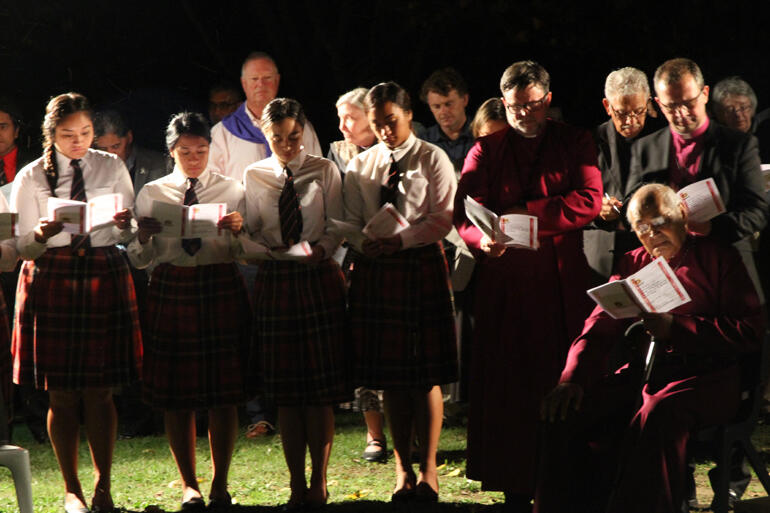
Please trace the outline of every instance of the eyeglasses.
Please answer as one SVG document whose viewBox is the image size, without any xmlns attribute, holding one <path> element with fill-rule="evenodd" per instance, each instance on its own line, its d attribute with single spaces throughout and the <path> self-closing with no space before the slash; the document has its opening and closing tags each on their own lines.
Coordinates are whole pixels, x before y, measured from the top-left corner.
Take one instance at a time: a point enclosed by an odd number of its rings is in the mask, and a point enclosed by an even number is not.
<svg viewBox="0 0 770 513">
<path fill-rule="evenodd" d="M 666 104 L 662 103 L 659 98 L 656 97 L 658 103 L 662 110 L 668 113 L 672 113 L 682 108 L 691 111 L 697 106 L 697 101 L 699 97 L 703 94 L 704 88 L 702 88 L 698 94 L 694 98 L 680 102 L 676 103 Z"/>
<path fill-rule="evenodd" d="M 647 107 L 646 105 L 635 110 L 629 112 L 616 110 L 611 104 L 609 104 L 612 112 L 615 116 L 621 120 L 628 118 L 637 120 L 645 116 L 647 112 Z"/>
<path fill-rule="evenodd" d="M 636 223 L 634 226 L 634 230 L 640 238 L 641 237 L 651 235 L 653 229 L 657 231 L 668 227 L 672 223 L 672 219 L 667 216 L 659 216 L 646 223 Z"/>
<path fill-rule="evenodd" d="M 514 115 L 522 110 L 526 110 L 528 112 L 532 112 L 541 110 L 544 106 L 544 103 L 549 94 L 547 91 L 542 98 L 538 100 L 532 101 L 522 104 L 518 104 L 514 103 L 510 104 L 506 104 L 506 109 L 510 114 Z"/>
<path fill-rule="evenodd" d="M 731 113 L 735 115 L 743 114 L 750 112 L 752 108 L 751 104 L 745 104 L 741 105 L 737 105 L 733 106 L 721 105 L 720 107 L 723 111 Z"/>
</svg>

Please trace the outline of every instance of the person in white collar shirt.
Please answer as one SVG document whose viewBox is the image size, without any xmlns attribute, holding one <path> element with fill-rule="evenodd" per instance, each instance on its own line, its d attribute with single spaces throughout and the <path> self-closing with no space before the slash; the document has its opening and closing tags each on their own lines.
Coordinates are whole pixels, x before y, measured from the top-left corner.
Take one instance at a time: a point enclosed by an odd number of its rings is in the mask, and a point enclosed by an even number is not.
<svg viewBox="0 0 770 513">
<path fill-rule="evenodd" d="M 380 142 L 351 160 L 345 173 L 344 192 L 345 220 L 361 230 L 385 203 L 391 203 L 409 222 L 410 226 L 394 236 L 371 239 L 362 236 L 348 241 L 359 254 L 350 277 L 349 302 L 356 384 L 375 389 L 384 389 L 384 403 L 393 441 L 397 480 L 392 500 L 436 501 L 438 497 L 438 481 L 435 460 L 443 413 L 442 395 L 439 385 L 456 381 L 458 374 L 454 317 L 447 264 L 440 242 L 451 229 L 456 180 L 452 164 L 443 150 L 414 136 L 411 130 L 412 112 L 408 93 L 395 82 L 386 82 L 373 87 L 364 99 L 368 120 Z M 410 460 L 412 425 L 419 441 L 420 457 L 419 476 L 415 475 Z"/>
<path fill-rule="evenodd" d="M 136 211 L 139 222 L 137 237 L 128 248 L 129 257 L 137 268 L 154 266 L 149 288 L 144 380 L 145 401 L 163 410 L 167 435 L 183 484 L 182 510 L 203 508 L 204 502 L 195 473 L 195 448 L 196 438 L 195 409 L 208 410 L 208 427 L 213 466 L 209 508 L 230 507 L 231 497 L 227 490 L 227 477 L 238 426 L 237 405 L 246 401 L 245 371 L 250 352 L 250 309 L 244 282 L 233 260 L 240 249 L 237 238 L 243 226 L 244 192 L 241 183 L 213 172 L 208 167 L 210 137 L 209 126 L 203 114 L 184 112 L 172 117 L 166 132 L 166 144 L 176 164 L 171 174 L 145 185 L 137 198 Z M 217 224 L 224 234 L 211 238 L 169 238 L 158 235 L 162 228 L 160 221 L 151 217 L 155 202 L 182 205 L 225 203 L 227 213 Z"/>
<path fill-rule="evenodd" d="M 284 452 L 289 470 L 291 495 L 286 508 L 321 507 L 328 500 L 326 473 L 334 435 L 333 405 L 350 400 L 352 392 L 346 371 L 345 324 L 345 290 L 342 272 L 332 257 L 342 238 L 331 231 L 333 219 L 342 219 L 341 177 L 336 167 L 330 160 L 307 154 L 302 143 L 306 120 L 301 105 L 295 100 L 277 97 L 265 107 L 261 121 L 273 155 L 248 167 L 245 172 L 247 225 L 256 246 L 264 249 L 255 279 L 254 294 L 256 337 L 260 344 L 262 368 L 257 369 L 263 377 L 265 397 L 277 406 Z M 305 460 L 306 446 L 310 452 L 312 467 L 309 489 L 305 479 Z M 306 245 L 306 255 L 293 258 L 289 255 L 298 244 Z"/>
<path fill-rule="evenodd" d="M 251 164 L 269 157 L 271 152 L 262 130 L 260 120 L 264 107 L 277 96 L 281 76 L 273 58 L 264 52 L 252 52 L 245 58 L 241 72 L 241 84 L 247 100 L 233 112 L 211 128 L 212 141 L 210 155 L 210 165 L 216 172 L 238 180 L 242 179 L 245 168 Z M 312 126 L 308 120 L 302 137 L 306 152 L 312 155 L 322 156 L 321 146 Z"/>
<path fill-rule="evenodd" d="M 11 210 L 18 212 L 18 251 L 24 261 L 19 280 L 13 338 L 15 383 L 48 390 L 50 402 L 48 417 L 49 434 L 65 483 L 65 510 L 71 513 L 88 512 L 77 472 L 80 415 L 78 405 L 82 399 L 85 424 L 95 472 L 95 487 L 91 505 L 94 510 L 111 511 L 114 507 L 110 489 L 112 455 L 116 433 L 117 420 L 111 389 L 129 384 L 139 377 L 142 343 L 135 294 L 128 265 L 114 244 L 125 243 L 132 236 L 130 211 L 126 208 L 114 216 L 114 226 L 97 230 L 86 236 L 63 233 L 63 223 L 47 219 L 47 203 L 52 196 L 81 201 L 112 193 L 121 194 L 124 208 L 132 206 L 134 197 L 130 176 L 123 162 L 116 156 L 90 149 L 93 138 L 91 111 L 86 98 L 76 93 L 66 93 L 50 99 L 43 122 L 44 152 L 42 157 L 26 166 L 15 179 L 11 197 Z"/>
</svg>

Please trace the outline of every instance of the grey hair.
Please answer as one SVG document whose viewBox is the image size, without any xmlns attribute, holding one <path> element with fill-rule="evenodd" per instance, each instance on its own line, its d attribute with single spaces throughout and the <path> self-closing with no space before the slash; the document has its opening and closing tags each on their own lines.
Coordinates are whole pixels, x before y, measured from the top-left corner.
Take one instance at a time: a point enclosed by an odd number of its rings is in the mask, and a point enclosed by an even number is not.
<svg viewBox="0 0 770 513">
<path fill-rule="evenodd" d="M 121 138 L 126 137 L 130 129 L 127 124 L 124 117 L 116 110 L 109 109 L 97 112 L 93 115 L 94 134 L 96 138 L 109 134 L 113 134 Z"/>
<path fill-rule="evenodd" d="M 270 62 L 275 70 L 275 74 L 279 73 L 277 65 L 274 59 L 270 55 L 265 52 L 259 51 L 253 51 L 247 55 L 242 65 L 241 72 L 241 76 L 243 77 L 246 65 L 253 61 L 258 60 L 266 60 Z"/>
<path fill-rule="evenodd" d="M 675 221 L 681 220 L 683 216 L 680 207 L 682 200 L 672 188 L 663 184 L 652 183 L 644 185 L 635 192 L 629 201 L 626 216 L 629 224 L 632 224 L 641 217 L 643 211 L 657 207 L 661 212 L 665 211 Z"/>
<path fill-rule="evenodd" d="M 752 87 L 744 80 L 737 76 L 731 76 L 719 81 L 714 87 L 711 93 L 711 98 L 720 108 L 728 96 L 746 96 L 750 101 L 752 109 L 755 113 L 758 103 L 758 99 Z"/>
<path fill-rule="evenodd" d="M 365 111 L 364 103 L 364 99 L 369 89 L 362 87 L 358 87 L 341 95 L 336 102 L 335 107 L 339 108 L 343 104 L 347 104 Z"/>
<path fill-rule="evenodd" d="M 607 77 L 605 82 L 604 93 L 606 99 L 611 99 L 642 94 L 648 99 L 650 95 L 650 91 L 648 79 L 644 72 L 634 67 L 624 67 L 610 73 Z"/>
<path fill-rule="evenodd" d="M 694 79 L 698 88 L 702 90 L 705 85 L 704 77 L 698 65 L 692 60 L 685 58 L 675 58 L 666 61 L 657 68 L 654 77 L 654 86 L 657 94 L 660 81 L 667 85 L 681 81 L 686 74 L 690 74 Z"/>
</svg>

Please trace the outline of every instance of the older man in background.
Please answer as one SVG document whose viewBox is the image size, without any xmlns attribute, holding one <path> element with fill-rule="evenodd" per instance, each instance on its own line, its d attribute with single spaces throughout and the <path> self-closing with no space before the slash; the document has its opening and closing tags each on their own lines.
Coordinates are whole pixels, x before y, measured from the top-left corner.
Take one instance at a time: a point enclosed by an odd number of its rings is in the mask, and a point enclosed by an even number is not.
<svg viewBox="0 0 770 513">
<path fill-rule="evenodd" d="M 584 250 L 597 282 L 604 282 L 609 278 L 615 263 L 625 252 L 639 246 L 638 239 L 625 228 L 619 214 L 627 189 L 631 157 L 631 147 L 636 140 L 660 128 L 660 123 L 648 118 L 648 103 L 650 99 L 650 89 L 646 74 L 640 70 L 632 67 L 624 67 L 610 73 L 606 79 L 602 103 L 610 119 L 598 126 L 594 134 L 598 150 L 598 162 L 602 175 L 604 194 L 600 215 L 584 232 Z"/>
<path fill-rule="evenodd" d="M 276 97 L 279 87 L 281 77 L 275 62 L 269 55 L 263 52 L 253 52 L 246 57 L 241 69 L 241 84 L 247 100 L 231 114 L 212 127 L 209 165 L 214 171 L 242 182 L 245 168 L 249 165 L 270 156 L 271 152 L 264 134 L 261 129 L 261 116 L 266 105 Z M 304 126 L 303 144 L 306 152 L 312 155 L 322 156 L 321 146 L 309 120 Z"/>
</svg>

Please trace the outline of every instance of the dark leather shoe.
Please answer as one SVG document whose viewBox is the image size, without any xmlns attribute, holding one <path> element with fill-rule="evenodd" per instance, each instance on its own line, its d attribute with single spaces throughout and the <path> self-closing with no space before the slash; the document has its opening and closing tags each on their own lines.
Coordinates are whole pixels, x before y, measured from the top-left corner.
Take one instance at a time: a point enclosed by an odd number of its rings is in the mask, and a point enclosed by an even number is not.
<svg viewBox="0 0 770 513">
<path fill-rule="evenodd" d="M 205 511 L 206 507 L 204 499 L 201 497 L 194 497 L 186 501 L 183 501 L 181 505 L 181 511 L 186 512 Z"/>
</svg>

